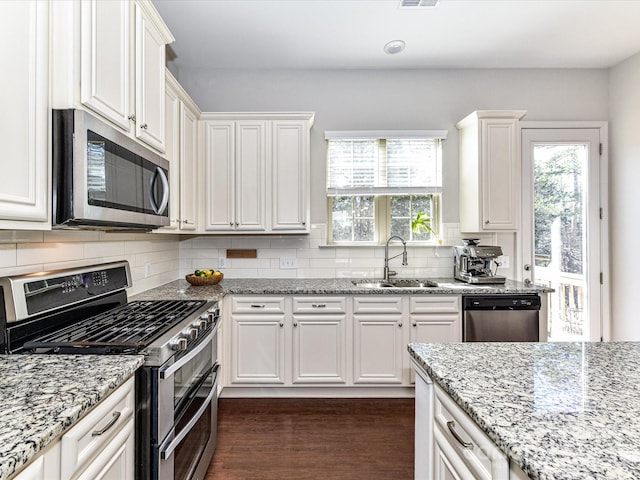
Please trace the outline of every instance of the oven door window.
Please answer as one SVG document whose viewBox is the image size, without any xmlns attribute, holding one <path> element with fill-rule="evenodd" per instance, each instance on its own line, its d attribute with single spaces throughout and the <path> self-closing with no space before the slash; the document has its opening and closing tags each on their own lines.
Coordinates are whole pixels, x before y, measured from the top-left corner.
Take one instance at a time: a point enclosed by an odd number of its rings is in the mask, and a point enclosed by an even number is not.
<svg viewBox="0 0 640 480">
<path fill-rule="evenodd" d="M 97 134 L 88 129 L 87 134 L 87 188 L 88 196 L 87 200 L 89 205 L 111 208 L 153 215 L 165 214 L 166 206 L 162 201 L 168 192 L 167 173 L 164 169 Z"/>
<path fill-rule="evenodd" d="M 174 372 L 173 376 L 167 380 L 173 381 L 174 401 L 174 411 L 176 415 L 182 415 L 182 411 L 184 404 L 188 402 L 194 388 L 202 382 L 203 378 L 209 374 L 211 367 L 214 363 L 212 356 L 212 348 L 205 348 Z"/>
</svg>

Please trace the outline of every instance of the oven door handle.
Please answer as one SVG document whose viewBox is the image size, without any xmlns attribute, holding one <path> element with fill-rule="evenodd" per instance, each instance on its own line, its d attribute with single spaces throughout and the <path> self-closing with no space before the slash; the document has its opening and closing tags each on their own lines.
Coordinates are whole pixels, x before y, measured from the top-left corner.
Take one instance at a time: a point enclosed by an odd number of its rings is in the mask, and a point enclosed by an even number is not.
<svg viewBox="0 0 640 480">
<path fill-rule="evenodd" d="M 215 377 L 211 390 L 201 406 L 192 418 L 176 437 L 174 437 L 171 441 L 167 440 L 160 448 L 160 457 L 162 460 L 166 460 L 172 455 L 174 450 L 189 433 L 194 426 L 200 419 L 207 409 L 210 408 L 210 403 L 215 395 L 217 394 L 218 380 L 218 376 L 217 376 L 219 365 L 216 365 L 212 371 Z M 173 426 L 175 432 L 175 425 L 174 427 Z"/>
<path fill-rule="evenodd" d="M 169 377 L 200 353 L 210 342 L 217 332 L 219 324 L 219 319 L 217 319 L 211 332 L 187 355 L 168 367 L 162 369 L 159 373 L 161 379 L 165 379 Z"/>
</svg>

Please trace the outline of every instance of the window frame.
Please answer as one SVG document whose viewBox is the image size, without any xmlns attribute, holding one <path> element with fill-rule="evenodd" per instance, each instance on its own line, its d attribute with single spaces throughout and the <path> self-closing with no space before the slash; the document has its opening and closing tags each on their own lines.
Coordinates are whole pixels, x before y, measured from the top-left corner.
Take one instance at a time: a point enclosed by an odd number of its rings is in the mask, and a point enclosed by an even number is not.
<svg viewBox="0 0 640 480">
<path fill-rule="evenodd" d="M 432 206 L 431 225 L 434 232 L 430 240 L 406 240 L 413 245 L 424 246 L 439 245 L 442 231 L 442 200 L 444 183 L 442 177 L 440 180 L 442 184 L 437 191 L 429 191 L 401 192 L 393 187 L 389 188 L 389 192 L 380 191 L 380 188 L 373 188 L 369 193 L 364 189 L 360 192 L 350 192 L 346 191 L 342 194 L 331 195 L 327 194 L 329 179 L 329 141 L 334 140 L 372 140 L 383 141 L 386 149 L 387 140 L 408 139 L 417 139 L 438 140 L 440 144 L 439 152 L 440 158 L 439 168 L 442 169 L 443 163 L 442 152 L 443 154 L 442 141 L 446 139 L 448 134 L 446 130 L 413 130 L 409 131 L 325 131 L 326 149 L 325 157 L 327 162 L 326 168 L 327 174 L 325 182 L 326 208 L 327 216 L 327 244 L 335 246 L 376 246 L 383 245 L 390 236 L 392 223 L 391 212 L 391 197 L 416 195 L 423 196 L 431 196 Z M 334 241 L 333 236 L 333 198 L 346 196 L 374 196 L 374 239 L 370 241 L 352 241 L 344 240 Z"/>
</svg>

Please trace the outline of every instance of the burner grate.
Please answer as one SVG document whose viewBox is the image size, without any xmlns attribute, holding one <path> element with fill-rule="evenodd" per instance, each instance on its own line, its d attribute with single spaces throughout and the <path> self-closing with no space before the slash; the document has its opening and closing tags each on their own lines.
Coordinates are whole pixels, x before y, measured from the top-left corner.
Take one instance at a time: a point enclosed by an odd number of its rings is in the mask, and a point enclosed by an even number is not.
<svg viewBox="0 0 640 480">
<path fill-rule="evenodd" d="M 173 326 L 191 315 L 204 305 L 207 301 L 177 300 L 169 301 L 134 301 L 104 313 L 87 318 L 55 332 L 39 337 L 24 344 L 25 349 L 52 349 L 58 352 L 71 352 L 75 349 L 99 350 L 103 353 L 137 353 Z"/>
</svg>

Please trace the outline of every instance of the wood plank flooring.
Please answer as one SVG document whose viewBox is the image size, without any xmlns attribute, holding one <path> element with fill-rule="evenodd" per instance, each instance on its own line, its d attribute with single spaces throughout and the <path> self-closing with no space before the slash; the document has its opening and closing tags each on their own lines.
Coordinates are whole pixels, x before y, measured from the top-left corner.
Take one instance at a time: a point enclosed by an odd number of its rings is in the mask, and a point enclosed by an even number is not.
<svg viewBox="0 0 640 480">
<path fill-rule="evenodd" d="M 317 480 L 321 479 L 350 480 L 408 480 L 413 478 L 414 437 L 414 399 L 219 399 L 217 449 L 204 480 Z"/>
</svg>

